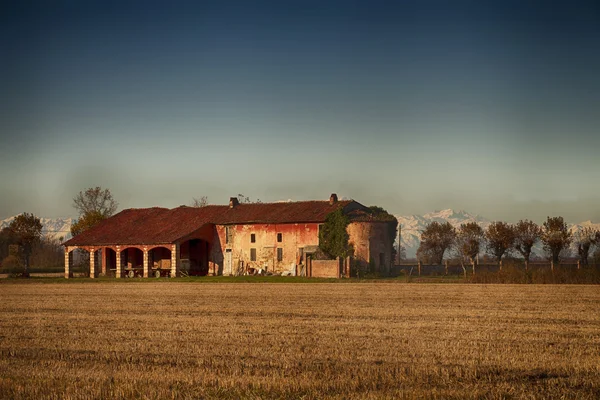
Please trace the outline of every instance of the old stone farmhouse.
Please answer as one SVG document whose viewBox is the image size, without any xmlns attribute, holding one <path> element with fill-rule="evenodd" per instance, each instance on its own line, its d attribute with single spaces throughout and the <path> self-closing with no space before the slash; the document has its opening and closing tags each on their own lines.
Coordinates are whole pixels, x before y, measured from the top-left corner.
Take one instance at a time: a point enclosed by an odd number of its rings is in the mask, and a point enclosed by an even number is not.
<svg viewBox="0 0 600 400">
<path fill-rule="evenodd" d="M 353 200 L 339 200 L 333 193 L 328 201 L 311 201 L 268 203 L 239 203 L 237 198 L 231 198 L 228 205 L 210 205 L 198 208 L 183 206 L 172 209 L 160 208 L 126 209 L 64 243 L 65 249 L 65 278 L 72 277 L 73 251 L 89 251 L 90 276 L 107 275 L 119 278 L 139 276 L 148 277 L 191 275 L 234 275 L 257 272 L 307 276 L 338 277 L 349 275 L 349 259 L 335 262 L 313 261 L 311 255 L 318 249 L 320 228 L 329 213 L 342 209 L 350 221 L 347 230 L 355 251 L 353 259 L 363 263 L 369 263 L 383 273 L 388 273 L 392 262 L 394 234 L 389 228 L 390 222 L 374 216 L 372 210 Z"/>
</svg>

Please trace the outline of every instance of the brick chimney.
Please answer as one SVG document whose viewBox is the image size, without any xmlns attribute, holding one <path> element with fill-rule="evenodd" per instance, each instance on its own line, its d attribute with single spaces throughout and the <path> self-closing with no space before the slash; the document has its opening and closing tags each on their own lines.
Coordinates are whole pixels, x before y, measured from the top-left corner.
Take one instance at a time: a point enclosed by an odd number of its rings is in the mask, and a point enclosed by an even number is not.
<svg viewBox="0 0 600 400">
<path fill-rule="evenodd" d="M 338 201 L 338 199 L 337 194 L 333 193 L 330 196 L 329 200 L 329 204 L 332 205 Z"/>
<path fill-rule="evenodd" d="M 237 197 L 230 197 L 229 204 L 229 208 L 234 208 L 234 207 L 239 205 L 239 202 Z"/>
</svg>

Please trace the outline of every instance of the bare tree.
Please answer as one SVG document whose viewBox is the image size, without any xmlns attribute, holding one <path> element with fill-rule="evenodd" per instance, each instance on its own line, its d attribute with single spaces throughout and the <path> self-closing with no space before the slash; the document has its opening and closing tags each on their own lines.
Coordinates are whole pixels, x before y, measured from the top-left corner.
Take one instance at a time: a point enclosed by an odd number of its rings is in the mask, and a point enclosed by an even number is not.
<svg viewBox="0 0 600 400">
<path fill-rule="evenodd" d="M 457 231 L 455 246 L 455 250 L 460 258 L 462 267 L 466 276 L 466 271 L 463 260 L 468 259 L 472 266 L 472 271 L 475 275 L 475 263 L 482 246 L 485 242 L 485 234 L 482 228 L 476 222 L 469 222 L 471 223 L 462 224 Z"/>
<path fill-rule="evenodd" d="M 535 244 L 540 238 L 542 231 L 538 225 L 532 221 L 526 220 L 520 220 L 516 225 L 514 230 L 515 236 L 514 248 L 522 255 L 525 261 L 525 268 L 527 271 L 532 250 L 532 249 Z"/>
<path fill-rule="evenodd" d="M 191 206 L 194 207 L 198 208 L 200 207 L 204 207 L 208 205 L 208 198 L 207 196 L 203 196 L 199 198 L 195 198 L 194 196 Z"/>
<path fill-rule="evenodd" d="M 261 203 L 263 202 L 259 199 L 256 199 L 256 201 L 252 201 L 249 197 L 242 194 L 238 194 L 237 196 L 239 204 L 243 203 L 247 203 L 245 204 L 252 203 Z"/>
<path fill-rule="evenodd" d="M 436 264 L 441 264 L 443 260 L 444 254 L 452 245 L 456 237 L 456 229 L 448 222 L 441 224 L 436 221 L 433 221 L 426 226 L 421 235 L 421 242 L 417 251 L 419 260 Z"/>
<path fill-rule="evenodd" d="M 559 263 L 561 251 L 568 248 L 572 241 L 572 235 L 563 219 L 563 217 L 547 217 L 547 220 L 543 224 L 541 239 L 547 252 L 551 258 L 553 265 Z"/>
<path fill-rule="evenodd" d="M 597 240 L 600 236 L 600 232 L 590 227 L 586 227 L 575 233 L 574 237 L 574 241 L 577 246 L 579 256 L 581 265 L 588 265 L 588 259 L 590 254 L 590 250 L 593 246 L 598 244 Z"/>
<path fill-rule="evenodd" d="M 80 191 L 78 195 L 73 200 L 73 207 L 78 211 L 80 216 L 81 216 L 94 212 L 101 214 L 105 219 L 113 215 L 117 209 L 118 204 L 114 199 L 109 189 L 103 189 L 99 187 L 94 188 L 89 188 L 84 191 Z"/>
<path fill-rule="evenodd" d="M 496 260 L 501 267 L 502 257 L 513 247 L 515 240 L 515 230 L 512 225 L 501 221 L 491 222 L 485 232 L 486 244 L 487 253 L 496 258 Z"/>
</svg>

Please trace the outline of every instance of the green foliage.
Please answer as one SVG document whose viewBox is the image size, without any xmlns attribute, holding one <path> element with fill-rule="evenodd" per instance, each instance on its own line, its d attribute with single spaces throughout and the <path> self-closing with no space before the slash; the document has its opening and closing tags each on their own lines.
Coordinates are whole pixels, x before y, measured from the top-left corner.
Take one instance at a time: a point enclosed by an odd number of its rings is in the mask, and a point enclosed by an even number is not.
<svg viewBox="0 0 600 400">
<path fill-rule="evenodd" d="M 321 227 L 319 234 L 319 248 L 326 254 L 332 258 L 340 257 L 342 258 L 350 256 L 354 253 L 354 249 L 349 243 L 349 236 L 347 231 L 347 227 L 349 223 L 349 218 L 344 214 L 342 209 L 338 209 L 338 210 L 327 215 L 325 223 Z"/>
<path fill-rule="evenodd" d="M 100 222 L 106 218 L 100 211 L 91 211 L 86 213 L 78 220 L 71 226 L 71 232 L 72 236 L 76 236 L 88 229 L 96 225 Z"/>
</svg>

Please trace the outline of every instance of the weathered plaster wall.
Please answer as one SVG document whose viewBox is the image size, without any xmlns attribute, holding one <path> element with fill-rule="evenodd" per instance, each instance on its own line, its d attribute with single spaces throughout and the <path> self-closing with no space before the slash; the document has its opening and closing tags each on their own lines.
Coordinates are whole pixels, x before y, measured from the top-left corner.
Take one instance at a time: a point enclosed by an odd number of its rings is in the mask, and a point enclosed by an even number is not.
<svg viewBox="0 0 600 400">
<path fill-rule="evenodd" d="M 354 247 L 355 251 L 354 258 L 366 264 L 372 261 L 380 272 L 384 273 L 388 273 L 392 260 L 393 240 L 390 236 L 388 224 L 383 222 L 351 222 L 347 228 L 350 238 L 350 242 Z"/>
<path fill-rule="evenodd" d="M 254 224 L 230 225 L 231 233 L 231 242 L 227 244 L 226 233 L 226 226 L 220 225 L 216 227 L 211 256 L 211 271 L 222 271 L 226 276 L 234 271 L 227 271 L 225 259 L 227 250 L 231 250 L 232 264 L 234 270 L 240 265 L 240 261 L 249 267 L 258 268 L 277 273 L 295 272 L 295 267 L 299 260 L 299 248 L 318 245 L 318 223 L 293 223 L 291 224 Z M 281 248 L 283 252 L 281 262 L 277 258 L 277 248 Z M 251 249 L 256 249 L 256 261 L 251 261 Z M 280 232 L 282 236 L 282 242 L 277 242 L 277 236 Z M 255 243 L 251 242 L 251 234 L 255 234 Z"/>
</svg>

